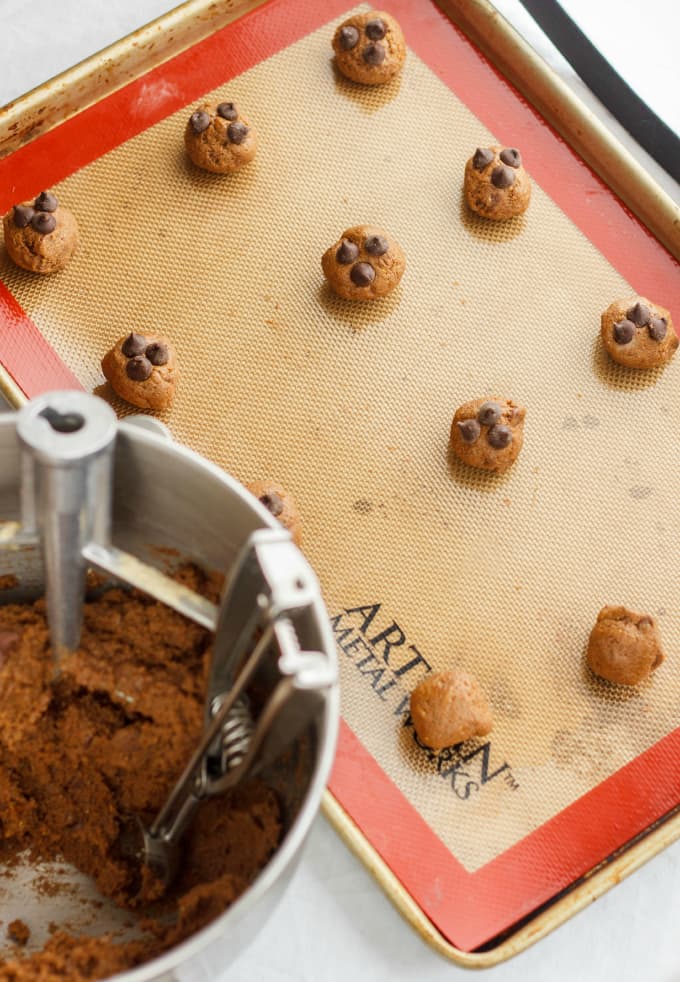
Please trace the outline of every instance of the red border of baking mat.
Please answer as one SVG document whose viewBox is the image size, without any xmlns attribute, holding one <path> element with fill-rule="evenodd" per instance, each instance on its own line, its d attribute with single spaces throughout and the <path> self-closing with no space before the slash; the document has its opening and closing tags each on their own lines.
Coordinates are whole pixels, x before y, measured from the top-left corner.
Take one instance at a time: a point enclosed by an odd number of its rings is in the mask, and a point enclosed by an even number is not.
<svg viewBox="0 0 680 982">
<path fill-rule="evenodd" d="M 478 947 L 556 895 L 676 806 L 680 797 L 680 727 L 511 848 L 475 872 L 465 871 L 344 722 L 330 788 L 336 798 L 441 933 L 463 951 Z M 679 265 L 608 189 L 429 0 L 394 0 L 386 5 L 403 25 L 410 46 L 504 144 L 521 146 L 533 177 L 638 292 L 657 298 L 666 306 L 680 308 Z M 0 211 L 36 194 L 114 147 L 347 10 L 352 0 L 327 0 L 316 5 L 299 0 L 271 1 L 0 161 Z M 0 282 L 0 360 L 29 397 L 50 388 L 80 385 Z M 152 101 L 137 98 L 154 81 L 163 82 Z M 452 174 L 452 196 L 457 178 Z"/>
</svg>

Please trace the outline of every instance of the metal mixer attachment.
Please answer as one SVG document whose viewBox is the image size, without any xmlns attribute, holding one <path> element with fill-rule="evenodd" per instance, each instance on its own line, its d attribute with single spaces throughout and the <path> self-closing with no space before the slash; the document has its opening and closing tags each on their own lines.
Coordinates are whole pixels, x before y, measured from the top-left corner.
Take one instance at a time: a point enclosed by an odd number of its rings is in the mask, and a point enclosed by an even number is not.
<svg viewBox="0 0 680 982">
<path fill-rule="evenodd" d="M 120 844 L 127 857 L 147 866 L 167 884 L 177 869 L 179 841 L 202 799 L 221 794 L 271 762 L 303 731 L 322 708 L 325 691 L 336 683 L 336 669 L 323 652 L 301 650 L 297 625 L 303 626 L 320 594 L 313 571 L 283 528 L 259 529 L 248 538 L 229 576 L 219 605 L 215 605 L 131 553 L 116 548 L 111 542 L 112 488 L 117 421 L 109 406 L 95 397 L 77 392 L 50 393 L 27 404 L 17 415 L 17 432 L 22 454 L 21 523 L 0 525 L 0 549 L 38 544 L 43 552 L 48 619 L 56 675 L 63 655 L 79 645 L 87 568 L 93 567 L 156 598 L 215 634 L 203 734 L 191 759 L 150 828 L 132 820 Z M 264 674 L 266 679 L 255 720 L 245 690 Z"/>
</svg>

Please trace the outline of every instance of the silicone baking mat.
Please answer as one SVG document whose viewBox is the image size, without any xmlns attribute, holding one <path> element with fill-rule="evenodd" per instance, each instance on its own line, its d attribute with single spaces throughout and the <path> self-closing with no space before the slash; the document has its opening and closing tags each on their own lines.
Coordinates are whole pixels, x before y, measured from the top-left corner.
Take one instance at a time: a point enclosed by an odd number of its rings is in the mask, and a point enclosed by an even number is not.
<svg viewBox="0 0 680 982">
<path fill-rule="evenodd" d="M 160 330 L 175 340 L 183 374 L 176 404 L 166 418 L 176 436 L 245 481 L 272 475 L 295 494 L 304 519 L 305 550 L 320 575 L 342 664 L 344 726 L 330 789 L 439 930 L 462 951 L 480 946 L 553 897 L 680 802 L 680 637 L 677 482 L 680 441 L 679 367 L 637 375 L 608 363 L 598 343 L 599 313 L 612 299 L 638 292 L 680 311 L 677 265 L 430 2 L 403 0 L 388 5 L 404 26 L 410 52 L 401 78 L 381 88 L 358 87 L 337 77 L 330 56 L 330 38 L 347 5 L 274 0 L 0 162 L 1 208 L 53 185 L 81 223 L 82 247 L 71 265 L 56 277 L 32 277 L 1 257 L 0 358 L 26 393 L 77 384 L 111 398 L 121 414 L 130 411 L 103 385 L 98 359 L 127 330 Z M 490 738 L 434 755 L 417 745 L 407 716 L 408 694 L 428 670 L 462 665 L 476 674 L 491 698 L 496 723 Z M 602 604 L 623 603 L 658 615 L 669 658 L 651 682 L 627 693 L 591 678 L 583 663 L 584 642 Z M 355 306 L 335 298 L 323 283 L 318 259 L 345 227 L 362 221 L 387 227 L 403 246 L 409 266 L 399 290 L 384 302 Z M 501 478 L 468 471 L 447 457 L 451 413 L 460 402 L 485 393 L 509 396 L 528 407 L 524 450 L 512 472 Z M 259 129 L 260 149 L 255 162 L 236 176 L 218 177 L 197 171 L 184 157 L 182 135 L 189 107 L 207 92 L 237 101 Z M 463 165 L 476 146 L 496 142 L 520 147 L 535 187 L 528 215 L 501 226 L 469 215 L 460 198 Z"/>
</svg>

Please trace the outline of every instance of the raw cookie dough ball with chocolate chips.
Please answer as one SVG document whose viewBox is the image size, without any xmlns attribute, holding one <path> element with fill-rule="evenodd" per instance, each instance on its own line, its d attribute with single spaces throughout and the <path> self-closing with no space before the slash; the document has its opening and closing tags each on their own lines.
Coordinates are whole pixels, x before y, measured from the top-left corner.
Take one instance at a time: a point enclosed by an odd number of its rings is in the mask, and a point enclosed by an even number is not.
<svg viewBox="0 0 680 982">
<path fill-rule="evenodd" d="M 466 164 L 464 180 L 464 192 L 467 203 L 471 210 L 488 219 L 500 221 L 509 219 L 525 212 L 529 204 L 531 193 L 531 181 L 522 164 L 520 152 L 514 148 L 506 148 L 496 145 L 485 148 L 478 148 Z"/>
<path fill-rule="evenodd" d="M 293 496 L 284 490 L 275 482 L 264 480 L 257 480 L 247 485 L 247 489 L 251 492 L 290 533 L 294 542 L 297 546 L 301 546 L 302 532 L 301 520 Z"/>
<path fill-rule="evenodd" d="M 599 613 L 590 635 L 587 650 L 587 663 L 595 674 L 611 682 L 626 685 L 637 685 L 648 677 L 665 659 L 655 618 L 649 615 L 635 613 L 621 606 L 605 606 Z"/>
<path fill-rule="evenodd" d="M 455 412 L 450 433 L 450 446 L 459 459 L 470 466 L 497 473 L 503 473 L 513 464 L 520 452 L 523 442 L 523 428 L 526 410 L 509 400 L 479 398 L 462 405 Z"/>
<path fill-rule="evenodd" d="M 185 128 L 185 146 L 190 159 L 199 167 L 213 173 L 224 174 L 236 171 L 254 158 L 257 148 L 257 135 L 249 121 L 240 111 L 235 103 L 229 101 L 201 103 L 191 115 Z"/>
<path fill-rule="evenodd" d="M 167 338 L 154 335 L 143 335 L 133 332 L 120 338 L 102 360 L 102 369 L 105 376 L 118 395 L 139 408 L 160 411 L 167 409 L 173 401 L 179 374 L 174 351 Z"/>
<path fill-rule="evenodd" d="M 66 266 L 78 246 L 79 238 L 77 223 L 70 211 L 60 205 L 56 195 L 50 191 L 44 191 L 32 201 L 17 205 L 3 218 L 5 246 L 10 257 L 18 266 L 29 271 L 47 274 L 57 272 Z"/>
<path fill-rule="evenodd" d="M 475 678 L 471 674 L 456 670 L 429 674 L 412 692 L 410 700 L 410 713 L 418 738 L 427 746 L 436 751 L 462 742 L 476 736 L 485 736 L 491 731 L 493 723 L 492 715 L 488 703 Z"/>
<path fill-rule="evenodd" d="M 680 342 L 674 330 L 669 311 L 642 297 L 635 296 L 613 302 L 601 315 L 601 336 L 607 353 L 618 363 L 627 367 L 639 369 L 648 369 L 661 366 L 672 358 Z"/>
<path fill-rule="evenodd" d="M 322 258 L 322 269 L 333 290 L 344 299 L 355 300 L 373 300 L 387 295 L 399 284 L 406 265 L 405 257 L 398 243 L 384 231 L 375 227 L 362 225 L 347 229 L 338 241 L 325 252 Z"/>
<path fill-rule="evenodd" d="M 346 77 L 355 82 L 371 85 L 384 83 L 400 71 L 406 57 L 406 47 L 402 31 L 397 21 L 387 13 L 376 11 L 354 15 L 346 20 L 337 28 L 332 42 L 338 69 Z"/>
</svg>

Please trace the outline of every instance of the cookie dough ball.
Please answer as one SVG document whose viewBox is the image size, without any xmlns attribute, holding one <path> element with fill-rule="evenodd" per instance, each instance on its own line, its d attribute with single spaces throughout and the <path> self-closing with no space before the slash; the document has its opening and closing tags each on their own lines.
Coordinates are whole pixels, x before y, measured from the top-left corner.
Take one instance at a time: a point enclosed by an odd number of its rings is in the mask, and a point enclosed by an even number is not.
<svg viewBox="0 0 680 982">
<path fill-rule="evenodd" d="M 70 211 L 60 205 L 56 195 L 50 191 L 44 191 L 33 200 L 15 206 L 3 218 L 5 246 L 10 257 L 19 267 L 32 272 L 50 274 L 63 269 L 69 262 L 79 243 L 78 225 Z"/>
<path fill-rule="evenodd" d="M 601 336 L 606 350 L 613 360 L 624 366 L 637 369 L 648 369 L 663 365 L 673 357 L 680 342 L 674 330 L 669 311 L 642 297 L 634 296 L 613 302 L 601 315 Z"/>
<path fill-rule="evenodd" d="M 339 296 L 349 300 L 373 300 L 387 295 L 398 285 L 406 267 L 405 257 L 398 243 L 382 229 L 366 225 L 361 225 L 347 229 L 338 241 L 325 252 L 321 261 L 323 272 L 332 288 Z"/>
<path fill-rule="evenodd" d="M 294 542 L 297 546 L 301 546 L 302 532 L 301 520 L 293 496 L 284 490 L 276 483 L 266 480 L 258 480 L 247 485 L 247 489 L 251 492 L 290 533 Z"/>
<path fill-rule="evenodd" d="M 201 103 L 190 116 L 185 129 L 185 146 L 190 159 L 199 167 L 210 172 L 220 174 L 235 172 L 254 158 L 257 148 L 257 135 L 249 120 L 240 111 L 235 103 L 227 101 Z"/>
<path fill-rule="evenodd" d="M 397 21 L 386 12 L 372 11 L 354 15 L 346 20 L 337 28 L 332 43 L 338 69 L 346 77 L 355 82 L 370 85 L 382 84 L 399 72 L 405 60 L 406 48 L 402 31 Z"/>
<path fill-rule="evenodd" d="M 159 335 L 131 333 L 120 338 L 102 360 L 103 373 L 117 394 L 130 403 L 140 408 L 161 411 L 167 409 L 173 401 L 179 374 L 174 351 L 168 340 Z"/>
<path fill-rule="evenodd" d="M 595 674 L 611 682 L 624 685 L 637 685 L 648 677 L 665 660 L 656 621 L 651 615 L 638 614 L 619 606 L 605 606 L 600 612 L 590 635 L 587 650 L 587 663 Z"/>
<path fill-rule="evenodd" d="M 487 701 L 474 677 L 462 671 L 455 670 L 430 674 L 411 694 L 410 711 L 415 730 L 421 742 L 436 751 L 462 742 L 476 736 L 485 736 L 491 731 L 493 723 L 492 715 Z"/>
<path fill-rule="evenodd" d="M 499 474 L 507 471 L 519 455 L 523 442 L 523 429 L 526 410 L 511 401 L 493 397 L 475 399 L 460 406 L 455 412 L 450 433 L 450 446 L 459 459 L 470 466 Z"/>
<path fill-rule="evenodd" d="M 507 220 L 525 212 L 529 205 L 531 193 L 531 181 L 523 166 L 519 150 L 500 146 L 492 146 L 485 148 L 478 148 L 466 164 L 464 180 L 464 192 L 467 203 L 471 210 L 486 218 L 497 221 Z"/>
</svg>

